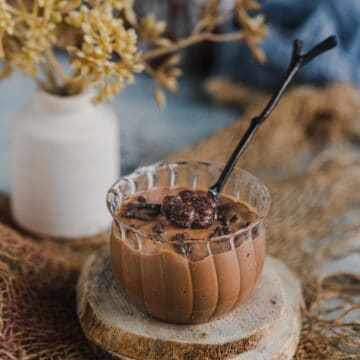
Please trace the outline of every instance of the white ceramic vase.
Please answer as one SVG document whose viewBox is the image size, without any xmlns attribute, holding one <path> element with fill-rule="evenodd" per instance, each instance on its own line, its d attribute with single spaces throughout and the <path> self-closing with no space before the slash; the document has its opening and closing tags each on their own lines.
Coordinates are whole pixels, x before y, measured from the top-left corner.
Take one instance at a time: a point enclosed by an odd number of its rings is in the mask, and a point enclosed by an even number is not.
<svg viewBox="0 0 360 360">
<path fill-rule="evenodd" d="M 105 192 L 119 176 L 120 159 L 119 132 L 117 119 L 112 109 L 104 105 L 93 106 L 90 102 L 92 92 L 86 92 L 77 96 L 61 97 L 38 91 L 31 102 L 15 114 L 12 130 L 12 183 L 11 205 L 13 217 L 19 225 L 34 233 L 66 238 L 74 238 L 94 235 L 103 231 L 110 226 L 111 220 L 105 205 Z"/>
</svg>

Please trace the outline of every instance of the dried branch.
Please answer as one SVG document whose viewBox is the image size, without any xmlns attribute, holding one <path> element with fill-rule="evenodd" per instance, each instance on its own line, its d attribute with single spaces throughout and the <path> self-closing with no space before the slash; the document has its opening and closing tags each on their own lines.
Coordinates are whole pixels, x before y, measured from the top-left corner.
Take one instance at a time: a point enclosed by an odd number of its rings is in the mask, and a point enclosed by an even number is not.
<svg viewBox="0 0 360 360">
<path fill-rule="evenodd" d="M 142 57 L 143 61 L 148 61 L 180 50 L 191 46 L 204 41 L 221 42 L 230 41 L 239 41 L 244 39 L 245 34 L 242 32 L 235 32 L 224 34 L 216 34 L 207 32 L 194 35 L 190 37 L 179 40 L 167 47 L 163 48 L 159 48 L 146 52 Z"/>
<path fill-rule="evenodd" d="M 58 62 L 53 53 L 51 49 L 47 49 L 45 53 L 46 53 L 46 57 L 53 70 L 56 74 L 56 75 L 60 77 L 61 80 L 65 83 L 69 81 L 69 77 L 66 73 L 62 67 Z"/>
<path fill-rule="evenodd" d="M 266 27 L 262 18 L 257 16 L 249 16 L 248 11 L 260 8 L 256 0 L 236 0 L 232 9 L 220 11 L 219 0 L 209 0 L 202 8 L 200 20 L 188 37 L 173 41 L 166 36 L 166 22 L 157 20 L 154 15 L 148 14 L 143 19 L 137 20 L 132 1 L 88 0 L 85 5 L 81 0 L 68 2 L 61 0 L 26 1 L 22 0 L 0 0 L 0 60 L 6 61 L 11 68 L 16 68 L 35 79 L 39 83 L 38 69 L 44 74 L 47 89 L 52 92 L 70 95 L 82 90 L 87 86 L 92 86 L 98 89 L 95 101 L 99 102 L 115 96 L 129 83 L 133 82 L 134 73 L 145 70 L 155 81 L 155 97 L 160 105 L 165 105 L 165 95 L 163 90 L 175 92 L 178 85 L 178 78 L 182 73 L 179 67 L 179 60 L 172 56 L 183 49 L 202 42 L 246 41 L 254 55 L 261 60 L 264 56 L 258 46 L 260 40 L 265 34 Z M 53 49 L 60 42 L 68 52 L 70 64 L 73 70 L 72 75 L 67 74 L 54 55 Z M 226 33 L 217 33 L 216 28 L 232 16 L 241 23 L 242 30 Z M 170 56 L 171 61 L 164 61 L 154 69 L 147 63 L 156 58 Z M 143 53 L 140 48 L 144 44 L 151 47 Z M 75 29 L 73 39 L 69 34 L 69 29 Z M 61 31 L 66 32 L 63 37 Z"/>
</svg>

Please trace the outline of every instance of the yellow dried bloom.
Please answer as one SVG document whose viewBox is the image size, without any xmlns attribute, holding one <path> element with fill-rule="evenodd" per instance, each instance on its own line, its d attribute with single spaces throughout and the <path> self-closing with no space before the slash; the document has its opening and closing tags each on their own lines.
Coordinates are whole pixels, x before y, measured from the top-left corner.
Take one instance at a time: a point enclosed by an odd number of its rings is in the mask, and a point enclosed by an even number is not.
<svg viewBox="0 0 360 360">
<path fill-rule="evenodd" d="M 237 0 L 235 6 L 235 10 L 238 22 L 239 22 L 244 30 L 245 34 L 245 40 L 248 45 L 250 50 L 255 58 L 260 62 L 265 62 L 265 54 L 262 49 L 258 47 L 259 44 L 263 37 L 267 35 L 268 30 L 266 25 L 264 16 L 260 14 L 259 15 L 251 16 L 246 11 L 253 10 L 258 10 L 261 6 L 257 1 L 253 0 Z"/>
<path fill-rule="evenodd" d="M 136 15 L 134 9 L 134 0 L 88 0 L 87 3 L 89 8 L 95 8 L 100 11 L 110 9 L 114 13 L 115 17 L 122 18 L 126 19 L 132 26 L 135 26 L 137 22 Z"/>
<path fill-rule="evenodd" d="M 130 83 L 133 81 L 133 73 L 142 71 L 143 67 L 140 61 L 140 54 L 137 47 L 137 36 L 134 29 L 126 29 L 122 19 L 112 17 L 112 12 L 106 11 L 101 12 L 97 9 L 90 9 L 82 5 L 80 11 L 71 12 L 67 18 L 67 22 L 71 25 L 81 27 L 84 40 L 80 48 L 74 47 L 67 47 L 71 57 L 70 63 L 74 70 L 74 76 L 77 78 L 88 77 L 93 85 L 100 87 L 99 93 L 95 100 L 102 101 L 106 97 L 111 98 L 124 87 L 127 82 Z"/>
<path fill-rule="evenodd" d="M 11 14 L 11 7 L 7 4 L 6 0 L 0 0 L 0 59 L 3 59 L 5 55 L 4 53 L 3 46 L 3 38 L 5 34 L 9 34 L 9 35 L 13 34 L 15 23 L 13 18 Z"/>
<path fill-rule="evenodd" d="M 14 27 L 14 20 L 11 13 L 12 7 L 7 4 L 6 0 L 0 0 L 0 28 L 3 32 L 7 32 L 8 34 L 12 34 Z"/>
<path fill-rule="evenodd" d="M 238 9 L 241 8 L 246 11 L 253 10 L 259 10 L 261 7 L 260 3 L 259 3 L 255 0 L 237 0 L 237 4 L 236 5 Z"/>
<path fill-rule="evenodd" d="M 166 22 L 164 21 L 157 21 L 155 15 L 153 14 L 149 14 L 142 19 L 140 25 L 140 33 L 143 39 L 150 41 L 153 41 L 157 39 L 161 36 L 162 36 L 164 32 L 166 29 Z"/>
<path fill-rule="evenodd" d="M 158 21 L 153 14 L 146 15 L 138 24 L 134 9 L 134 0 L 0 0 L 0 56 L 4 66 L 0 72 L 0 80 L 8 75 L 15 66 L 27 74 L 34 77 L 41 87 L 56 93 L 76 94 L 91 84 L 99 89 L 95 101 L 102 101 L 115 95 L 128 83 L 133 82 L 133 74 L 144 69 L 153 77 L 156 83 L 155 98 L 160 106 L 164 106 L 166 102 L 164 91 L 177 91 L 178 78 L 182 73 L 179 67 L 180 57 L 176 54 L 180 50 L 203 41 L 246 41 L 254 55 L 260 60 L 264 60 L 264 55 L 258 44 L 267 31 L 264 19 L 260 16 L 249 16 L 248 11 L 259 9 L 260 5 L 256 0 L 234 0 L 232 11 L 223 9 L 220 0 L 202 0 L 207 3 L 202 7 L 201 18 L 189 36 L 176 40 L 165 37 L 166 21 Z M 59 45 L 66 48 L 70 56 L 70 63 L 74 73 L 70 76 L 63 70 L 53 53 L 53 48 Z M 235 15 L 242 26 L 240 30 L 228 33 L 216 33 L 216 28 Z M 141 53 L 138 47 L 142 40 L 148 42 L 145 53 Z M 153 60 L 157 58 L 165 59 L 153 68 Z M 39 68 L 42 72 L 42 77 L 38 73 Z"/>
<path fill-rule="evenodd" d="M 178 88 L 178 78 L 183 74 L 180 68 L 176 67 L 180 62 L 181 59 L 179 55 L 173 55 L 163 61 L 155 72 L 155 76 L 156 80 L 162 87 L 168 91 L 172 92 L 176 92 Z"/>
<path fill-rule="evenodd" d="M 22 34 L 22 38 L 23 46 L 22 50 L 28 53 L 30 57 L 36 62 L 40 61 L 43 57 L 42 54 L 45 50 L 49 48 L 55 43 L 56 39 L 54 31 L 55 29 L 55 24 L 43 18 L 30 18 L 23 22 L 26 27 L 27 25 L 27 31 Z"/>
<path fill-rule="evenodd" d="M 128 9 L 133 9 L 134 4 L 134 0 L 89 0 L 83 2 L 86 3 L 88 8 L 92 8 L 92 9 L 96 8 L 98 9 L 106 7 L 120 11 Z"/>
<path fill-rule="evenodd" d="M 262 6 L 254 0 L 237 0 L 235 6 L 235 10 L 238 22 L 239 22 L 247 33 L 246 35 L 255 36 L 259 39 L 264 37 L 267 33 L 267 27 L 265 23 L 265 19 L 263 15 L 259 14 L 260 15 L 250 16 L 248 13 L 249 10 L 257 10 Z"/>
<path fill-rule="evenodd" d="M 62 20 L 62 14 L 68 7 L 68 2 L 63 0 L 34 0 L 31 4 L 27 3 L 15 2 L 12 7 L 4 0 L 0 0 L 0 34 L 1 40 L 0 57 L 7 59 L 13 67 L 17 67 L 26 74 L 36 77 L 37 73 L 37 64 L 46 62 L 45 52 L 53 47 L 56 41 L 56 24 Z"/>
</svg>

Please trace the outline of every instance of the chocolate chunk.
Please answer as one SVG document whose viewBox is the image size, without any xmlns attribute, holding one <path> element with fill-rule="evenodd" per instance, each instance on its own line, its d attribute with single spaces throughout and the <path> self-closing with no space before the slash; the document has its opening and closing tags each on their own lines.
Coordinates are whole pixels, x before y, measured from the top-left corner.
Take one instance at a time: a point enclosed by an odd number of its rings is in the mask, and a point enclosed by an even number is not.
<svg viewBox="0 0 360 360">
<path fill-rule="evenodd" d="M 137 213 L 137 209 L 133 209 L 126 211 L 125 214 L 126 217 L 133 218 L 135 217 Z"/>
<path fill-rule="evenodd" d="M 161 205 L 160 204 L 156 204 L 146 203 L 144 206 L 145 209 L 153 210 L 154 212 L 159 213 L 160 213 L 161 209 Z"/>
<path fill-rule="evenodd" d="M 140 196 L 137 198 L 138 202 L 138 208 L 141 209 L 146 209 L 153 210 L 157 212 L 160 212 L 161 210 L 161 204 L 152 203 L 148 203 L 145 197 L 141 196 Z"/>
<path fill-rule="evenodd" d="M 229 226 L 229 225 L 234 223 L 238 221 L 238 215 L 234 214 L 231 216 L 225 216 L 223 215 L 219 216 L 219 220 L 222 224 L 224 226 Z"/>
<path fill-rule="evenodd" d="M 127 203 L 125 207 L 125 216 L 130 218 L 134 218 L 138 211 L 138 208 L 136 204 L 132 203 Z"/>
<path fill-rule="evenodd" d="M 138 196 L 137 200 L 139 204 L 139 206 L 144 207 L 146 206 L 147 202 L 146 198 L 142 196 Z"/>
<path fill-rule="evenodd" d="M 230 210 L 233 206 L 232 204 L 228 203 L 223 203 L 225 204 L 220 204 L 217 209 L 220 214 L 221 212 L 221 214 Z"/>
<path fill-rule="evenodd" d="M 137 213 L 135 216 L 136 219 L 146 221 L 150 221 L 154 218 L 153 217 L 147 214 L 143 213 Z"/>
<path fill-rule="evenodd" d="M 193 223 L 193 227 L 200 228 L 205 228 L 211 225 L 214 220 L 215 216 L 215 208 L 214 208 L 212 203 L 208 198 L 204 197 L 198 197 L 200 198 L 196 199 L 194 204 L 195 210 L 195 214 Z"/>
<path fill-rule="evenodd" d="M 173 240 L 179 241 L 183 241 L 189 238 L 191 236 L 187 233 L 185 232 L 183 233 L 177 233 L 173 238 Z"/>
<path fill-rule="evenodd" d="M 207 199 L 207 201 L 211 208 L 215 209 L 217 208 L 217 204 L 215 200 L 211 197 L 209 196 L 205 199 Z"/>
<path fill-rule="evenodd" d="M 258 237 L 260 233 L 260 229 L 259 226 L 255 226 L 254 228 L 253 226 L 252 233 L 253 238 L 257 237 L 257 235 Z"/>
<path fill-rule="evenodd" d="M 177 252 L 181 254 L 186 255 L 187 252 L 191 252 L 192 244 L 188 244 L 184 243 L 185 240 L 191 237 L 190 236 L 188 233 L 184 232 L 182 233 L 178 233 L 174 236 L 172 240 L 177 241 L 178 243 L 173 245 L 173 246 L 176 251 Z"/>
<path fill-rule="evenodd" d="M 189 228 L 192 226 L 193 222 L 194 214 L 195 212 L 193 207 L 192 206 L 181 203 L 177 204 L 172 207 L 170 217 L 170 221 L 180 226 L 185 228 Z"/>
<path fill-rule="evenodd" d="M 232 215 L 229 221 L 231 222 L 229 223 L 235 223 L 239 219 L 237 214 L 233 214 L 235 215 Z"/>
<path fill-rule="evenodd" d="M 217 237 L 227 235 L 230 233 L 230 230 L 228 226 L 219 226 L 215 228 L 215 229 L 210 236 L 210 238 L 215 237 Z"/>
<path fill-rule="evenodd" d="M 161 205 L 159 204 L 152 203 L 148 203 L 145 197 L 141 196 L 137 196 L 137 203 L 128 203 L 126 206 L 126 210 L 132 214 L 134 213 L 134 209 L 141 210 L 141 211 L 146 210 L 150 210 L 145 214 L 153 217 L 159 214 L 161 210 Z"/>
<path fill-rule="evenodd" d="M 154 227 L 154 232 L 159 233 L 159 234 L 162 233 L 163 229 L 162 231 L 162 226 L 160 224 L 156 224 Z"/>
<path fill-rule="evenodd" d="M 215 216 L 215 212 L 213 208 L 205 201 L 208 199 L 203 198 L 201 203 L 195 208 L 196 210 L 195 217 L 194 215 L 193 227 L 198 228 L 205 228 L 209 226 L 213 223 Z"/>
<path fill-rule="evenodd" d="M 199 195 L 193 191 L 189 190 L 183 190 L 178 194 L 182 201 L 185 203 L 190 205 L 193 204 L 194 200 L 200 197 L 199 196 Z"/>
<path fill-rule="evenodd" d="M 166 196 L 163 201 L 162 207 L 162 211 L 170 221 L 182 227 L 187 228 L 193 227 L 196 228 L 204 228 L 210 226 L 213 222 L 215 218 L 215 212 L 216 204 L 214 200 L 205 196 L 201 196 L 193 191 L 185 190 L 180 192 L 178 196 Z"/>
<path fill-rule="evenodd" d="M 155 225 L 154 228 L 154 232 L 160 235 L 164 235 L 165 234 L 164 225 L 160 223 L 159 223 Z"/>
<path fill-rule="evenodd" d="M 125 205 L 124 216 L 130 218 L 136 218 L 140 220 L 149 221 L 160 214 L 161 209 L 161 205 L 159 204 L 149 204 L 144 197 L 140 196 L 137 198 L 138 202 L 132 202 L 128 203 Z"/>
<path fill-rule="evenodd" d="M 229 227 L 223 227 L 223 231 L 224 235 L 226 235 L 230 234 L 231 231 L 230 231 Z"/>
<path fill-rule="evenodd" d="M 181 203 L 181 200 L 175 196 L 165 196 L 162 204 L 161 210 L 165 216 L 166 215 L 169 218 L 171 214 L 173 206 Z"/>
<path fill-rule="evenodd" d="M 230 222 L 230 217 L 226 216 L 222 216 L 218 218 L 220 219 L 218 220 L 220 220 L 222 225 L 225 226 L 229 226 Z"/>
</svg>

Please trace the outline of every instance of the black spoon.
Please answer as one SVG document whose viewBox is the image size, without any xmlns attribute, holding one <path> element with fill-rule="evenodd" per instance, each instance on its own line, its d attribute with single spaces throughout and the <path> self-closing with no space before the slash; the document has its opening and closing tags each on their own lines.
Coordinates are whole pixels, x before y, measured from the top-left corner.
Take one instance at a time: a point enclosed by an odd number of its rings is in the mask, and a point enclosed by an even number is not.
<svg viewBox="0 0 360 360">
<path fill-rule="evenodd" d="M 293 44 L 293 50 L 291 60 L 283 81 L 279 88 L 274 93 L 270 100 L 262 112 L 257 116 L 253 118 L 246 132 L 241 139 L 225 166 L 216 183 L 209 188 L 209 194 L 213 197 L 215 201 L 219 200 L 221 192 L 240 156 L 244 151 L 261 125 L 270 115 L 278 103 L 284 92 L 296 74 L 301 68 L 304 65 L 323 53 L 337 46 L 337 40 L 336 36 L 332 35 L 319 43 L 306 53 L 302 55 L 300 53 L 303 43 L 301 40 L 295 40 Z"/>
</svg>

